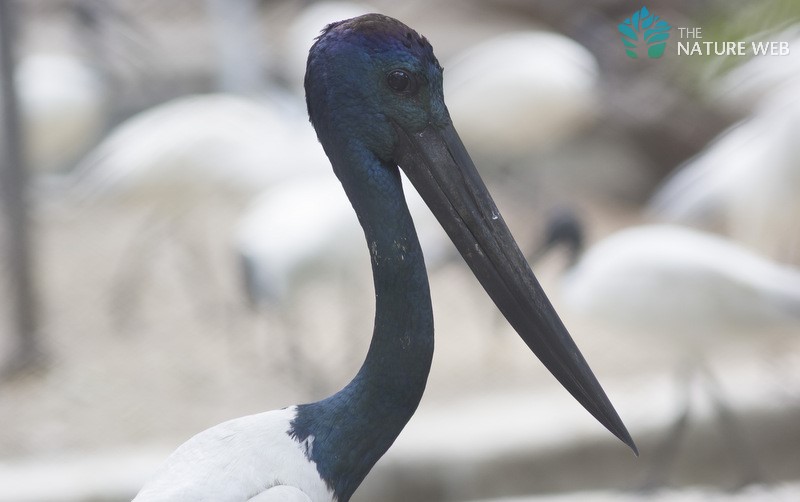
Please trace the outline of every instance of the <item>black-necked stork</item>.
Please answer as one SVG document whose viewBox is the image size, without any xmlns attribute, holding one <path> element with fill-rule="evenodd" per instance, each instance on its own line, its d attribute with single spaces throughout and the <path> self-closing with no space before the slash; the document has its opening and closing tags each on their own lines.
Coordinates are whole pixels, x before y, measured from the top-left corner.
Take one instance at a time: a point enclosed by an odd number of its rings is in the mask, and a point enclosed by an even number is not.
<svg viewBox="0 0 800 502">
<path fill-rule="evenodd" d="M 442 71 L 427 40 L 397 20 L 374 13 L 327 25 L 309 53 L 305 83 L 309 117 L 364 230 L 373 268 L 376 308 L 373 337 L 366 359 L 354 379 L 340 391 L 320 401 L 234 419 L 201 432 L 179 447 L 138 495 L 135 501 L 280 501 L 347 502 L 378 459 L 388 450 L 416 409 L 425 388 L 433 352 L 433 317 L 426 270 L 417 235 L 403 195 L 399 165 L 434 213 L 494 302 L 537 356 L 569 392 L 609 430 L 636 451 L 632 439 L 532 273 L 453 127 L 442 94 Z"/>
</svg>

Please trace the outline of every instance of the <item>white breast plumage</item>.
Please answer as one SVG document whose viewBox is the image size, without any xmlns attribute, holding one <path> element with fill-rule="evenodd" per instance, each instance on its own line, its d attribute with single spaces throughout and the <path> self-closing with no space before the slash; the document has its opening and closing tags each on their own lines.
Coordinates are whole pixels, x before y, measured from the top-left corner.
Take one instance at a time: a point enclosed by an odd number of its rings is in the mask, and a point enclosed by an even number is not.
<svg viewBox="0 0 800 502">
<path fill-rule="evenodd" d="M 306 456 L 307 445 L 296 440 L 289 435 L 290 424 L 296 415 L 296 406 L 238 418 L 223 423 L 197 434 L 174 452 L 133 501 L 137 502 L 174 501 L 242 502 L 252 500 L 261 502 L 276 500 L 289 501 L 334 502 L 334 496 L 320 477 L 315 464 Z"/>
</svg>

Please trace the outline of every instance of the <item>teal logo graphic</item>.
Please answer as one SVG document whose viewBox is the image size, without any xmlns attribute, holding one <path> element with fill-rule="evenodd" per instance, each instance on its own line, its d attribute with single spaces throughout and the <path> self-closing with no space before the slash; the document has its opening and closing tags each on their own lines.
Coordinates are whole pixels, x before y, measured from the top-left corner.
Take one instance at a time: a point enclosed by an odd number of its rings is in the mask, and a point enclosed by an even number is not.
<svg viewBox="0 0 800 502">
<path fill-rule="evenodd" d="M 628 56 L 635 59 L 639 57 L 638 51 L 641 47 L 645 47 L 649 58 L 660 58 L 664 52 L 671 27 L 668 23 L 649 11 L 645 6 L 622 23 L 618 25 L 618 30 L 622 35 L 622 41 Z"/>
</svg>

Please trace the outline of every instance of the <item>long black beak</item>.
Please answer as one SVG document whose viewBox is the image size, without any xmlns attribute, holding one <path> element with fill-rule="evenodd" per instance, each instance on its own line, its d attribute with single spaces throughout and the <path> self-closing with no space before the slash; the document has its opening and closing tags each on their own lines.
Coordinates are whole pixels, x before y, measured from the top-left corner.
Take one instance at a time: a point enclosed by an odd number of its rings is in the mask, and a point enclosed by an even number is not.
<svg viewBox="0 0 800 502">
<path fill-rule="evenodd" d="M 611 403 L 540 286 L 504 221 L 453 126 L 439 127 L 432 125 L 417 133 L 410 134 L 395 125 L 398 141 L 394 158 L 437 218 L 495 304 L 529 347 L 562 385 L 605 427 L 638 454 L 636 446 Z"/>
</svg>

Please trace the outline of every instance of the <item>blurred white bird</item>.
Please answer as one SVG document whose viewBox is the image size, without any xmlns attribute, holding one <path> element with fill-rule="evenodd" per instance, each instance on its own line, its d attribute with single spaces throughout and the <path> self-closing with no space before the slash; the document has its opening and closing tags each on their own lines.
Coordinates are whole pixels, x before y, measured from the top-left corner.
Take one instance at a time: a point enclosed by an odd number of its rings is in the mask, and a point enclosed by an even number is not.
<svg viewBox="0 0 800 502">
<path fill-rule="evenodd" d="M 168 244 L 181 254 L 180 265 L 173 268 L 187 274 L 183 279 L 205 319 L 223 302 L 216 298 L 200 304 L 197 296 L 225 290 L 220 285 L 197 287 L 198 276 L 208 281 L 226 274 L 214 274 L 208 234 L 216 235 L 220 230 L 209 227 L 216 217 L 274 183 L 304 173 L 329 172 L 326 156 L 304 116 L 294 116 L 267 102 L 222 94 L 184 97 L 147 110 L 121 124 L 80 163 L 73 175 L 76 195 L 86 203 L 131 203 L 135 211 L 144 211 L 147 217 L 120 259 L 122 266 L 109 295 L 112 311 L 120 328 L 129 327 L 137 308 L 146 268 L 153 266 L 153 249 Z M 212 243 L 225 246 L 226 242 L 216 239 Z M 197 244 L 198 239 L 205 239 L 202 245 Z"/>
<path fill-rule="evenodd" d="M 784 87 L 766 97 L 750 117 L 729 129 L 703 151 L 680 168 L 657 190 L 650 203 L 650 211 L 658 219 L 718 230 L 774 259 L 800 266 L 800 144 L 797 140 L 797 132 L 800 128 L 800 81 L 796 87 Z"/>
<path fill-rule="evenodd" d="M 497 156 L 518 158 L 549 149 L 573 135 L 579 130 L 592 122 L 596 115 L 598 66 L 593 55 L 575 41 L 555 33 L 530 31 L 501 35 L 478 44 L 452 59 L 448 64 L 444 83 L 448 106 L 454 121 L 459 124 L 459 132 L 470 149 L 488 157 Z"/>
<path fill-rule="evenodd" d="M 337 268 L 346 277 L 369 261 L 369 251 L 361 241 L 362 228 L 352 217 L 352 205 L 345 195 L 338 180 L 329 174 L 320 176 L 294 178 L 274 185 L 259 195 L 245 212 L 237 224 L 235 240 L 237 251 L 245 264 L 247 294 L 253 303 L 282 302 L 302 280 L 319 280 L 319 274 Z M 451 246 L 440 226 L 415 190 L 407 190 L 406 196 L 425 255 L 428 267 L 434 270 L 451 257 Z M 405 186 L 411 186 L 405 179 Z"/>
<path fill-rule="evenodd" d="M 281 303 L 297 285 L 304 270 L 311 269 L 315 278 L 326 269 L 330 272 L 349 261 L 368 260 L 368 251 L 359 241 L 361 229 L 351 217 L 352 207 L 334 176 L 319 176 L 310 178 L 290 179 L 275 185 L 260 194 L 251 204 L 237 223 L 235 234 L 235 247 L 242 260 L 247 297 L 255 304 L 270 302 Z"/>
<path fill-rule="evenodd" d="M 66 54 L 43 54 L 29 55 L 22 59 L 16 69 L 15 77 L 26 141 L 26 152 L 29 164 L 34 171 L 41 173 L 50 173 L 67 170 L 99 139 L 106 122 L 106 106 L 104 88 L 101 81 L 89 66 Z"/>
<path fill-rule="evenodd" d="M 609 236 L 589 248 L 565 274 L 560 287 L 561 297 L 570 312 L 595 320 L 644 332 L 654 332 L 672 337 L 685 337 L 682 342 L 691 346 L 704 336 L 772 326 L 800 324 L 800 271 L 769 261 L 723 238 L 682 227 L 665 225 L 645 225 L 626 229 Z"/>
<path fill-rule="evenodd" d="M 294 178 L 275 184 L 258 196 L 241 217 L 236 227 L 234 241 L 241 267 L 244 288 L 250 304 L 266 317 L 271 337 L 282 330 L 287 338 L 279 343 L 272 337 L 269 346 L 286 352 L 285 362 L 279 354 L 275 365 L 285 364 L 287 372 L 293 373 L 293 381 L 303 382 L 313 390 L 318 390 L 319 383 L 327 380 L 325 364 L 335 359 L 332 353 L 318 350 L 323 341 L 307 339 L 308 329 L 300 329 L 307 312 L 301 299 L 308 286 L 324 284 L 333 288 L 329 298 L 337 313 L 344 315 L 344 329 L 336 330 L 329 324 L 324 332 L 327 338 L 338 331 L 350 334 L 364 331 L 352 325 L 363 321 L 362 304 L 357 301 L 358 287 L 370 292 L 370 283 L 364 265 L 370 261 L 369 250 L 363 243 L 363 229 L 352 216 L 352 206 L 334 175 L 326 175 Z M 455 251 L 441 227 L 415 190 L 408 189 L 405 196 L 424 252 L 428 270 L 433 273 L 455 255 Z M 326 353 L 326 361 L 307 362 L 305 353 Z M 334 344 L 333 348 L 340 350 L 351 344 Z M 409 181 L 404 180 L 404 186 L 410 187 Z"/>
<path fill-rule="evenodd" d="M 578 219 L 572 211 L 559 211 L 551 220 L 542 244 L 532 259 L 538 259 L 544 252 L 558 245 L 566 245 L 570 252 L 572 264 L 564 274 L 559 286 L 560 303 L 569 314 L 589 325 L 667 340 L 690 357 L 677 371 L 683 385 L 684 398 L 676 422 L 656 449 L 647 485 L 651 487 L 664 481 L 668 467 L 675 458 L 679 441 L 686 429 L 691 409 L 691 389 L 695 383 L 702 383 L 714 406 L 742 472 L 741 483 L 748 483 L 760 478 L 761 470 L 718 382 L 703 360 L 702 354 L 715 345 L 729 340 L 732 335 L 760 335 L 769 328 L 800 329 L 800 270 L 774 263 L 726 239 L 687 228 L 668 225 L 647 225 L 627 228 L 603 239 L 581 254 L 583 232 Z"/>
<path fill-rule="evenodd" d="M 324 168 L 325 155 L 313 132 L 309 131 L 304 117 L 289 116 L 267 102 L 222 94 L 183 97 L 142 112 L 121 124 L 81 162 L 76 170 L 76 188 L 85 197 L 125 197 L 162 199 L 175 206 L 179 202 L 227 190 L 240 194 L 254 194 L 276 181 Z"/>
</svg>

